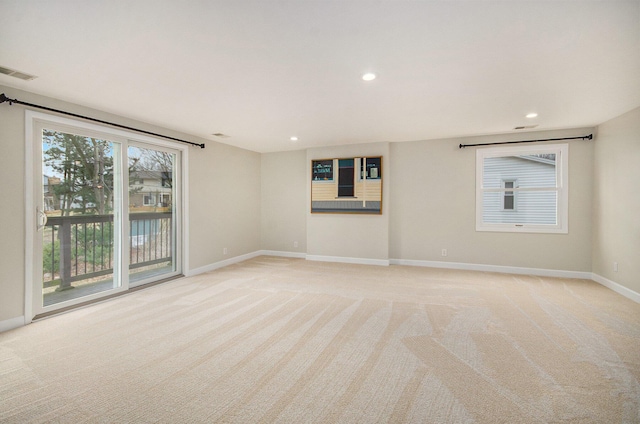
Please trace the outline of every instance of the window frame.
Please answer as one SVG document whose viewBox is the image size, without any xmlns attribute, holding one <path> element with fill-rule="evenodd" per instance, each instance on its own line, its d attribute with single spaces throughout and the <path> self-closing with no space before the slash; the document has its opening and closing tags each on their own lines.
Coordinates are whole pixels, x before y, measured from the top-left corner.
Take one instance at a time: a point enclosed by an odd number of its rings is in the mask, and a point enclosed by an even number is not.
<svg viewBox="0 0 640 424">
<path fill-rule="evenodd" d="M 148 194 L 143 194 L 143 206 L 155 206 L 156 204 L 155 194 L 151 193 L 146 193 Z M 148 201 L 147 202 L 147 197 L 150 200 Z"/>
<path fill-rule="evenodd" d="M 25 205 L 24 224 L 26 257 L 24 267 L 25 276 L 24 293 L 25 324 L 31 322 L 35 316 L 66 307 L 76 306 L 85 302 L 106 298 L 110 294 L 125 292 L 131 288 L 152 282 L 152 279 L 130 281 L 128 270 L 128 255 L 124 254 L 118 271 L 121 281 L 120 287 L 47 306 L 40 305 L 39 288 L 42 284 L 41 273 L 42 259 L 37 251 L 42 250 L 38 240 L 41 236 L 36 227 L 37 223 L 35 219 L 42 185 L 41 153 L 42 138 L 39 132 L 44 126 L 57 131 L 68 131 L 74 134 L 114 141 L 121 145 L 120 155 L 122 163 L 126 163 L 126 151 L 128 147 L 141 145 L 177 152 L 180 156 L 176 168 L 173 182 L 178 189 L 179 203 L 173 207 L 177 224 L 175 236 L 176 271 L 163 276 L 168 277 L 189 273 L 189 207 L 188 179 L 189 171 L 189 150 L 188 146 L 129 131 L 75 119 L 29 110 L 25 110 Z M 118 214 L 128 214 L 128 196 L 123 195 Z M 119 234 L 123 241 L 129 236 L 126 226 L 122 225 Z M 129 175 L 124 171 L 122 186 L 128 187 Z"/>
<path fill-rule="evenodd" d="M 312 174 L 311 178 L 312 182 L 317 183 L 334 183 L 334 173 L 336 165 L 334 159 L 322 159 L 318 160 L 312 160 Z M 320 170 L 322 169 L 329 169 L 325 172 Z M 326 174 L 328 175 L 321 175 Z M 324 178 L 317 178 L 322 177 Z"/>
<path fill-rule="evenodd" d="M 372 182 L 381 181 L 382 176 L 381 173 L 382 158 L 378 156 L 374 156 L 372 157 L 361 157 L 356 159 L 360 159 L 359 160 L 357 176 L 357 181 L 361 182 L 365 180 L 368 182 Z M 377 177 L 370 177 L 370 169 L 375 167 L 377 170 Z M 365 171 L 364 166 L 365 159 L 367 161 L 367 168 Z M 370 160 L 375 162 L 368 162 Z M 377 163 L 377 167 L 372 165 L 376 165 Z"/>
<path fill-rule="evenodd" d="M 159 193 L 159 198 L 158 200 L 160 204 L 165 205 L 165 204 L 170 205 L 172 202 L 172 198 L 170 193 Z"/>
<path fill-rule="evenodd" d="M 536 145 L 481 148 L 476 150 L 476 232 L 500 232 L 568 234 L 568 199 L 569 181 L 568 162 L 569 148 L 567 143 L 551 144 Z M 508 190 L 514 193 L 514 210 L 504 210 L 504 193 L 502 197 L 502 210 L 509 213 L 517 210 L 516 202 L 519 191 L 556 191 L 556 224 L 504 223 L 495 223 L 483 222 L 483 195 L 487 192 L 500 192 L 505 193 L 504 181 L 517 180 L 509 178 L 503 179 L 501 189 L 490 188 L 485 189 L 483 185 L 484 177 L 484 162 L 485 158 L 546 154 L 551 153 L 556 154 L 555 172 L 556 184 L 555 188 L 522 188 L 516 187 Z"/>
<path fill-rule="evenodd" d="M 517 191 L 514 189 L 518 188 L 518 182 L 517 178 L 503 178 L 501 182 L 502 186 L 504 190 L 501 203 L 502 205 L 501 210 L 507 212 L 517 212 Z M 505 208 L 505 201 L 507 197 L 512 197 L 513 201 L 513 208 Z M 514 185 L 508 189 L 506 186 L 507 183 L 511 183 Z"/>
</svg>

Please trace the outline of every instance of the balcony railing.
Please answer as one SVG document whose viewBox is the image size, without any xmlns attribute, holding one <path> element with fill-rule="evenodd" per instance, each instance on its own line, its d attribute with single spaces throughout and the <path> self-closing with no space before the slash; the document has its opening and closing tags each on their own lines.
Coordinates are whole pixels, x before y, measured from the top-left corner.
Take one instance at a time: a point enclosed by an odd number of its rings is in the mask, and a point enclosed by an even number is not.
<svg viewBox="0 0 640 424">
<path fill-rule="evenodd" d="M 114 234 L 113 215 L 49 216 L 43 235 L 43 288 L 55 287 L 59 290 L 70 288 L 72 282 L 92 279 L 113 273 L 114 259 Z M 154 212 L 152 213 L 131 213 L 129 221 L 129 270 L 172 262 L 172 212 Z"/>
</svg>

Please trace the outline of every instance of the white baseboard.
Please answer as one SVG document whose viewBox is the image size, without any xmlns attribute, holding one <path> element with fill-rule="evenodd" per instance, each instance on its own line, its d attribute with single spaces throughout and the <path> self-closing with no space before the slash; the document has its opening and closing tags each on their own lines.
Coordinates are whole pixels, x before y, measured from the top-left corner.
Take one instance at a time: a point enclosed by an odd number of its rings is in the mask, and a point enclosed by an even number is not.
<svg viewBox="0 0 640 424">
<path fill-rule="evenodd" d="M 260 256 L 274 256 L 305 259 L 305 253 L 268 250 L 259 250 L 251 253 L 238 256 L 201 267 L 190 270 L 184 275 L 188 276 L 192 276 L 200 274 L 245 261 Z"/>
<path fill-rule="evenodd" d="M 267 250 L 260 250 L 238 256 L 191 270 L 186 275 L 191 276 L 211 271 L 260 256 L 274 256 L 305 259 L 312 261 L 345 263 L 382 266 L 399 265 L 440 268 L 466 270 L 492 272 L 565 278 L 592 279 L 592 272 L 586 272 L 559 270 L 491 265 L 450 262 L 436 261 L 393 259 L 388 260 L 382 259 L 360 258 L 318 255 L 310 255 L 298 252 Z"/>
<path fill-rule="evenodd" d="M 259 255 L 270 256 L 285 257 L 292 258 L 306 259 L 306 254 L 302 252 L 293 252 L 283 251 L 265 250 L 261 250 Z"/>
<path fill-rule="evenodd" d="M 620 284 L 599 275 L 594 273 L 591 274 L 591 279 L 596 282 L 618 293 L 625 297 L 638 303 L 640 303 L 640 294 Z"/>
<path fill-rule="evenodd" d="M 225 260 L 217 262 L 197 268 L 189 270 L 185 275 L 189 277 L 218 269 L 227 266 L 260 256 L 262 255 L 261 251 L 256 251 L 247 254 L 241 255 Z"/>
<path fill-rule="evenodd" d="M 11 319 L 0 321 L 0 333 L 14 329 L 25 325 L 25 317 L 23 316 L 19 316 L 21 317 L 16 317 Z"/>
<path fill-rule="evenodd" d="M 358 258 L 344 257 L 331 256 L 315 255 L 305 255 L 306 260 L 314 261 L 329 262 L 334 262 L 356 264 L 372 265 L 383 266 L 390 266 L 390 260 L 378 259 Z"/>
<path fill-rule="evenodd" d="M 305 259 L 312 261 L 345 263 L 383 266 L 396 265 L 426 267 L 476 271 L 504 273 L 522 275 L 531 275 L 551 277 L 581 279 L 592 280 L 640 304 L 640 294 L 622 285 L 594 273 L 588 272 L 519 267 L 451 262 L 397 259 L 388 260 L 317 255 L 308 255 L 304 253 L 268 250 L 260 250 L 235 257 L 191 270 L 186 273 L 188 277 L 211 271 L 230 265 L 245 261 L 260 256 L 274 256 Z M 19 327 L 25 324 L 24 316 L 0 322 L 0 332 Z"/>
<path fill-rule="evenodd" d="M 507 266 L 476 264 L 436 261 L 411 260 L 397 259 L 391 259 L 390 262 L 393 265 L 402 265 L 451 269 L 505 273 L 523 275 L 533 275 L 549 277 L 584 279 L 591 279 L 592 274 L 589 272 L 544 269 L 536 268 L 531 268 Z"/>
</svg>

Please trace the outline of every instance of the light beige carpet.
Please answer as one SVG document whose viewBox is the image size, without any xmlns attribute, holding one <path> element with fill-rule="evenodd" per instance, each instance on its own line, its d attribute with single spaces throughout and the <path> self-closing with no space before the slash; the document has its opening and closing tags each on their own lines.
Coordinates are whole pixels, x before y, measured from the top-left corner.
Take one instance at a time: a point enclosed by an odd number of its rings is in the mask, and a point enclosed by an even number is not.
<svg viewBox="0 0 640 424">
<path fill-rule="evenodd" d="M 186 423 L 191 422 L 276 423 L 640 423 L 640 305 L 590 281 L 533 277 L 395 266 L 383 267 L 322 263 L 293 259 L 261 257 L 207 274 L 181 279 L 48 319 L 0 335 L 0 423 L 58 422 L 63 423 Z"/>
</svg>

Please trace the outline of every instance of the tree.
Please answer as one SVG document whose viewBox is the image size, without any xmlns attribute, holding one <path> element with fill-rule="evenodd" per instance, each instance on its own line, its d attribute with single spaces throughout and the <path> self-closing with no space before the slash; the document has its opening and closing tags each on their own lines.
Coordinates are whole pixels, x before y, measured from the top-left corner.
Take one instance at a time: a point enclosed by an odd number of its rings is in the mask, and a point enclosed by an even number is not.
<svg viewBox="0 0 640 424">
<path fill-rule="evenodd" d="M 92 210 L 98 214 L 106 214 L 112 209 L 113 193 L 113 150 L 110 142 L 94 138 L 48 130 L 43 131 L 43 161 L 60 179 L 60 183 L 52 187 L 53 192 L 60 203 L 60 209 L 63 215 L 70 215 L 72 211 L 84 213 Z"/>
<path fill-rule="evenodd" d="M 170 199 L 173 186 L 173 171 L 175 155 L 171 153 L 138 147 L 130 147 L 128 151 L 129 159 L 129 189 L 130 199 L 142 200 L 143 204 L 149 206 L 147 202 L 153 202 L 154 209 L 162 203 L 162 207 L 166 207 L 167 199 Z M 134 208 L 138 202 L 133 202 Z"/>
<path fill-rule="evenodd" d="M 150 149 L 137 148 L 134 156 L 130 150 L 129 165 L 130 176 L 142 171 L 153 172 L 157 172 L 162 180 L 162 186 L 172 188 L 173 182 L 172 174 L 174 162 L 174 155 L 167 152 Z"/>
</svg>

